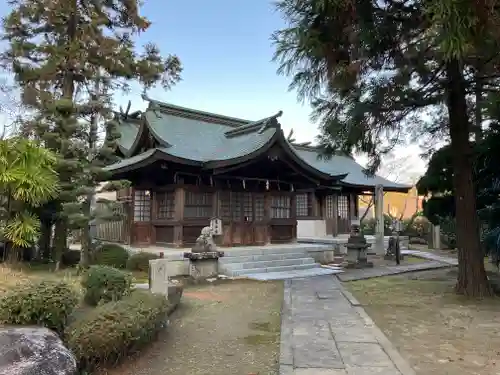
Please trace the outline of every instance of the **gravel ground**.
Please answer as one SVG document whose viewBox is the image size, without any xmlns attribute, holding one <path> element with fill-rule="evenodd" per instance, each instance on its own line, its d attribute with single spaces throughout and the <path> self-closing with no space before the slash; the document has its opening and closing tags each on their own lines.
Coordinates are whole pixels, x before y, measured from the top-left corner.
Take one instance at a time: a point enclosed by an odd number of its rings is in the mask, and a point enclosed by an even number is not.
<svg viewBox="0 0 500 375">
<path fill-rule="evenodd" d="M 167 332 L 135 359 L 131 359 L 117 368 L 103 372 L 103 374 L 116 375 L 205 375 L 213 374 L 224 375 L 278 375 L 279 342 L 280 334 L 280 312 L 283 295 L 283 282 L 258 282 L 242 280 L 222 283 L 218 285 L 196 286 L 186 288 L 181 304 L 171 317 L 170 326 Z"/>
</svg>

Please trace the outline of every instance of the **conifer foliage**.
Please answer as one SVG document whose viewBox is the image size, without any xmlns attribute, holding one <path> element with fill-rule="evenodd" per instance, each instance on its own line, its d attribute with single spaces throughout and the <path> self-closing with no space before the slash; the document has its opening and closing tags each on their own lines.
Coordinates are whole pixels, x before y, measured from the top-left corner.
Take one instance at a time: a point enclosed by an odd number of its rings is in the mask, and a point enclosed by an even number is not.
<svg viewBox="0 0 500 375">
<path fill-rule="evenodd" d="M 473 177 L 473 157 L 470 142 L 472 134 L 480 135 L 481 121 L 471 122 L 468 102 L 480 103 L 484 92 L 498 91 L 499 66 L 498 49 L 498 6 L 490 6 L 495 0 L 486 3 L 448 0 L 434 2 L 428 1 L 374 0 L 362 1 L 340 0 L 278 0 L 277 7 L 287 22 L 287 26 L 273 35 L 280 72 L 292 76 L 291 88 L 297 89 L 300 97 L 311 100 L 314 110 L 313 116 L 319 120 L 321 129 L 320 141 L 327 156 L 338 151 L 359 151 L 367 154 L 370 160 L 368 171 L 372 174 L 379 167 L 382 156 L 413 137 L 431 144 L 437 138 L 450 138 L 453 167 L 453 187 L 456 200 L 457 238 L 459 260 L 458 293 L 473 296 L 492 294 L 485 272 L 480 242 Z"/>
<path fill-rule="evenodd" d="M 57 214 L 55 248 L 58 261 L 66 245 L 68 228 L 80 226 L 83 230 L 82 266 L 88 263 L 89 233 L 88 224 L 93 218 L 90 212 L 91 201 L 99 181 L 106 180 L 104 166 L 114 161 L 113 151 L 118 139 L 115 122 L 110 121 L 112 110 L 112 94 L 119 90 L 128 90 L 132 81 L 140 83 L 145 91 L 158 83 L 168 89 L 180 79 L 181 66 L 178 58 L 173 55 L 162 57 L 158 48 L 150 42 L 141 48 L 135 44 L 135 38 L 150 27 L 151 22 L 139 14 L 139 0 L 9 0 L 11 11 L 3 20 L 3 38 L 8 44 L 8 48 L 1 56 L 1 62 L 14 72 L 17 83 L 21 86 L 23 101 L 37 114 L 33 120 L 26 123 L 22 130 L 25 135 L 39 139 L 50 149 L 59 154 L 58 170 L 61 192 L 59 198 L 64 209 Z"/>
</svg>

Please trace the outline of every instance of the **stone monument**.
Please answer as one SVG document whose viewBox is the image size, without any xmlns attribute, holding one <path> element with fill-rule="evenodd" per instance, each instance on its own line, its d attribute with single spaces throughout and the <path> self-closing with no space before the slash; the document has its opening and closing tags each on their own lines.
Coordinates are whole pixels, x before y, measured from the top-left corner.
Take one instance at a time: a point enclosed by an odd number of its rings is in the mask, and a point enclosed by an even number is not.
<svg viewBox="0 0 500 375">
<path fill-rule="evenodd" d="M 384 256 L 384 260 L 394 260 L 398 264 L 404 258 L 402 254 L 401 255 L 399 234 L 401 229 L 401 224 L 399 220 L 394 220 L 392 224 L 392 233 L 389 239 L 388 243 L 388 247 Z"/>
<path fill-rule="evenodd" d="M 191 251 L 192 252 L 184 252 L 184 258 L 189 259 L 189 269 L 190 275 L 195 281 L 199 281 L 218 276 L 218 259 L 224 256 L 224 252 L 218 251 L 213 237 L 214 235 L 212 228 L 208 226 L 203 228 L 200 235 L 197 239 L 195 244 Z"/>
<path fill-rule="evenodd" d="M 367 251 L 371 244 L 368 244 L 363 234 L 361 233 L 359 224 L 356 223 L 351 225 L 351 232 L 347 244 L 345 244 L 347 251 L 348 256 L 346 268 L 369 268 L 373 267 L 373 263 L 368 261 L 367 255 Z M 354 253 L 355 255 L 355 259 L 350 255 Z"/>
<path fill-rule="evenodd" d="M 172 304 L 177 305 L 180 301 L 183 291 L 183 286 L 178 282 L 170 280 L 168 273 L 168 259 L 159 258 L 161 259 L 154 259 L 149 261 L 149 291 L 156 294 L 161 294 L 167 297 Z"/>
</svg>

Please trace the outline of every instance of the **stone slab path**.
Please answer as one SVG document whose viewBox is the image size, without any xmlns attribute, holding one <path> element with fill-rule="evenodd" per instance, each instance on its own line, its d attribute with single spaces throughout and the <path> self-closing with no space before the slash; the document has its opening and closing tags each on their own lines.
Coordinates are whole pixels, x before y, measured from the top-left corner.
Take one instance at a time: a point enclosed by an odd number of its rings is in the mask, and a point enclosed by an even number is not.
<svg viewBox="0 0 500 375">
<path fill-rule="evenodd" d="M 338 280 L 330 275 L 298 279 L 286 280 L 282 316 L 280 367 L 280 375 L 413 375 L 416 374 L 395 349 L 382 332 L 376 326 L 356 300 L 343 288 Z"/>
<path fill-rule="evenodd" d="M 278 272 L 272 272 L 251 274 L 245 275 L 245 277 L 251 279 L 264 281 L 269 280 L 281 280 L 297 278 L 309 277 L 316 276 L 331 275 L 340 273 L 345 272 L 339 268 L 331 268 L 315 267 L 309 269 Z"/>
<path fill-rule="evenodd" d="M 458 260 L 457 258 L 442 256 L 433 253 L 415 250 L 403 250 L 400 252 L 404 255 L 410 255 L 421 258 L 429 260 L 438 261 L 444 263 L 446 263 L 452 265 L 458 265 Z"/>
<path fill-rule="evenodd" d="M 340 280 L 344 282 L 362 280 L 379 277 L 394 275 L 412 272 L 429 270 L 452 267 L 450 264 L 437 261 L 428 261 L 430 262 L 415 263 L 406 265 L 378 267 L 362 269 L 353 269 L 346 273 L 337 275 Z"/>
</svg>

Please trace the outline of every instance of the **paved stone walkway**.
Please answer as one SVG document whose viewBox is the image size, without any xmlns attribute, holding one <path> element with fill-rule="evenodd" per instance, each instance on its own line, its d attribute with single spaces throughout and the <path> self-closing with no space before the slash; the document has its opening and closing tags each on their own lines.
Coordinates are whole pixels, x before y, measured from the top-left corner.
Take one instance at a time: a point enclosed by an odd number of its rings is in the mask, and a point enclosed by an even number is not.
<svg viewBox="0 0 500 375">
<path fill-rule="evenodd" d="M 432 253 L 423 251 L 415 250 L 403 250 L 400 252 L 404 255 L 410 255 L 421 258 L 429 260 L 438 261 L 444 263 L 446 263 L 452 265 L 458 265 L 458 259 L 452 257 L 442 256 Z"/>
<path fill-rule="evenodd" d="M 340 280 L 344 282 L 387 276 L 419 271 L 431 270 L 456 266 L 459 261 L 455 258 L 442 256 L 427 252 L 412 250 L 402 250 L 402 255 L 409 255 L 429 260 L 428 262 L 416 263 L 404 265 L 384 266 L 362 269 L 352 269 L 345 273 L 337 275 Z"/>
<path fill-rule="evenodd" d="M 452 267 L 450 264 L 437 261 L 430 261 L 428 262 L 416 263 L 404 265 L 385 266 L 361 269 L 352 269 L 345 273 L 336 275 L 341 281 L 345 282 L 358 280 L 362 280 L 379 277 L 394 275 L 412 272 L 429 270 Z"/>
<path fill-rule="evenodd" d="M 285 281 L 284 303 L 282 315 L 280 369 L 280 375 L 413 375 L 416 374 L 394 348 L 385 336 L 374 324 L 356 300 L 343 288 L 338 280 L 331 276 L 314 277 L 288 280 Z"/>
</svg>

